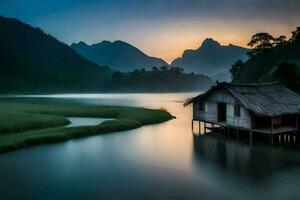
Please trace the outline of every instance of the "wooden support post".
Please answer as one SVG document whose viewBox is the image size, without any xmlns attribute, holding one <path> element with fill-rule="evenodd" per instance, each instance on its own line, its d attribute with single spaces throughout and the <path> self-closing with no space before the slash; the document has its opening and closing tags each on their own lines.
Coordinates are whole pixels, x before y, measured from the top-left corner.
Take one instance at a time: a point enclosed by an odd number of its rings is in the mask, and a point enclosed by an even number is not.
<svg viewBox="0 0 300 200">
<path fill-rule="evenodd" d="M 201 134 L 201 121 L 199 121 L 199 134 Z"/>
<path fill-rule="evenodd" d="M 271 134 L 273 134 L 273 118 L 271 118 Z"/>
<path fill-rule="evenodd" d="M 239 140 L 238 129 L 235 130 L 236 134 L 237 140 Z"/>
<path fill-rule="evenodd" d="M 271 136 L 271 142 L 272 146 L 274 141 L 273 140 L 273 133 Z"/>
<path fill-rule="evenodd" d="M 228 126 L 227 129 L 228 139 L 230 136 L 230 128 Z"/>
<path fill-rule="evenodd" d="M 296 117 L 296 128 L 297 132 L 299 128 L 298 125 L 299 127 L 298 118 L 298 114 Z"/>
<path fill-rule="evenodd" d="M 273 146 L 273 118 L 271 118 L 271 136 L 270 137 L 271 143 Z"/>
<path fill-rule="evenodd" d="M 252 135 L 252 131 L 250 131 L 249 134 L 249 142 L 250 146 L 252 146 L 252 142 L 253 136 Z"/>
<path fill-rule="evenodd" d="M 191 124 L 192 134 L 194 129 L 193 127 L 194 125 L 194 120 L 193 118 Z"/>
<path fill-rule="evenodd" d="M 206 122 L 204 122 L 204 132 L 206 135 Z"/>
</svg>

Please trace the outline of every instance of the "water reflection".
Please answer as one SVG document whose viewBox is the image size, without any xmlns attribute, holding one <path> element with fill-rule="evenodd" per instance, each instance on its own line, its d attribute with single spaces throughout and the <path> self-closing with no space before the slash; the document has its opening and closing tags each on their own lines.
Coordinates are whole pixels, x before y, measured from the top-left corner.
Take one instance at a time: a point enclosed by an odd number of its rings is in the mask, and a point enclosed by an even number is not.
<svg viewBox="0 0 300 200">
<path fill-rule="evenodd" d="M 230 171 L 248 177 L 253 181 L 263 181 L 279 170 L 286 170 L 291 168 L 300 167 L 300 156 L 297 152 L 277 146 L 258 144 L 250 145 L 242 141 L 239 141 L 235 139 L 226 139 L 223 133 L 217 132 L 219 133 L 202 135 L 197 134 L 193 134 L 194 154 L 195 160 L 199 161 L 204 159 L 213 162 L 226 171 Z"/>
<path fill-rule="evenodd" d="M 90 137 L 54 144 L 38 146 L 4 154 L 0 156 L 0 199 L 31 199 L 35 197 L 42 199 L 201 199 L 267 199 L 299 199 L 300 156 L 297 149 L 293 150 L 280 146 L 263 145 L 255 142 L 249 147 L 247 140 L 237 140 L 234 136 L 230 139 L 225 139 L 223 134 L 210 133 L 203 135 L 192 134 L 191 126 L 192 114 L 191 108 L 184 108 L 182 104 L 185 99 L 198 93 L 190 93 L 186 94 L 129 94 L 59 95 L 29 98 L 20 98 L 14 100 L 28 102 L 41 101 L 41 98 L 47 102 L 72 102 L 88 104 L 100 104 L 139 106 L 154 108 L 164 107 L 178 118 L 161 124 L 146 126 L 141 128 L 118 133 Z M 195 122 L 194 133 L 198 132 L 198 126 Z"/>
<path fill-rule="evenodd" d="M 99 118 L 83 117 L 68 117 L 68 119 L 70 122 L 70 124 L 65 127 L 69 127 L 86 126 L 93 126 L 98 125 L 105 121 L 109 120 L 113 120 L 109 118 Z"/>
</svg>

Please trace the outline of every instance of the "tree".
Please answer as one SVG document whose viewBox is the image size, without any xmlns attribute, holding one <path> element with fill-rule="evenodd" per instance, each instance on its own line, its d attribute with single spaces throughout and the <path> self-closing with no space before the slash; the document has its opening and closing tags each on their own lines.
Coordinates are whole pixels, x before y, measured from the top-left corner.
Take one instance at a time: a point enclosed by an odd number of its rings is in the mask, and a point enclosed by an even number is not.
<svg viewBox="0 0 300 200">
<path fill-rule="evenodd" d="M 300 87 L 299 89 L 300 81 L 300 65 L 294 62 L 288 61 L 284 61 L 278 65 L 273 72 L 272 77 L 273 79 L 278 80 L 284 85 L 297 92 L 300 92 Z"/>
<path fill-rule="evenodd" d="M 293 41 L 300 40 L 300 27 L 297 27 L 295 31 L 292 32 L 292 36 L 291 41 Z"/>
<path fill-rule="evenodd" d="M 286 36 L 282 35 L 280 36 L 279 37 L 274 39 L 274 43 L 276 46 L 282 44 L 286 43 L 287 39 Z"/>
<path fill-rule="evenodd" d="M 123 79 L 124 77 L 124 73 L 120 72 L 121 71 L 117 71 L 113 73 L 112 76 L 112 80 L 117 81 L 119 81 Z"/>
<path fill-rule="evenodd" d="M 246 52 L 247 56 L 250 58 L 253 56 L 253 52 L 254 51 L 250 50 Z"/>
<path fill-rule="evenodd" d="M 168 70 L 178 72 L 179 73 L 183 73 L 184 72 L 183 68 L 177 67 L 172 67 Z"/>
<path fill-rule="evenodd" d="M 155 66 L 153 67 L 152 68 L 153 73 L 154 72 L 158 72 L 160 70 Z"/>
<path fill-rule="evenodd" d="M 144 74 L 146 73 L 146 69 L 145 68 L 141 68 L 140 71 L 143 75 Z"/>
<path fill-rule="evenodd" d="M 160 69 L 162 71 L 167 71 L 168 69 L 168 67 L 166 66 L 161 66 Z"/>
<path fill-rule="evenodd" d="M 273 36 L 268 33 L 258 33 L 254 35 L 253 35 L 250 42 L 248 43 L 248 47 L 249 46 L 257 50 L 260 50 L 269 49 L 273 47 L 274 47 L 274 40 L 275 40 Z"/>
<path fill-rule="evenodd" d="M 238 73 L 239 73 L 241 68 L 243 65 L 243 61 L 241 60 L 237 60 L 237 62 L 233 64 L 230 70 L 230 72 L 232 76 L 233 79 Z"/>
<path fill-rule="evenodd" d="M 139 69 L 135 69 L 132 73 L 134 75 L 139 75 L 140 74 L 140 70 Z"/>
</svg>

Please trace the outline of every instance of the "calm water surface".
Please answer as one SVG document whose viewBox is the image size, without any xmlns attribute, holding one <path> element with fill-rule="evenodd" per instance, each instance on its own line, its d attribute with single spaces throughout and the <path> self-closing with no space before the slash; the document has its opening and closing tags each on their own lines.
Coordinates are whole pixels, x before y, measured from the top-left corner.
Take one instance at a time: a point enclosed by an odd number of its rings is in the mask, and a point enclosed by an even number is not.
<svg viewBox="0 0 300 200">
<path fill-rule="evenodd" d="M 70 122 L 70 124 L 65 127 L 69 127 L 86 126 L 94 126 L 100 124 L 105 121 L 111 119 L 103 118 L 96 118 L 80 117 L 68 117 L 68 119 Z"/>
<path fill-rule="evenodd" d="M 124 105 L 157 108 L 164 107 L 178 118 L 161 124 L 142 127 L 134 130 L 73 140 L 61 143 L 33 147 L 4 154 L 0 156 L 0 199 L 125 199 L 267 199 L 300 199 L 300 151 L 260 145 L 255 144 L 251 147 L 245 143 L 234 140 L 225 140 L 221 137 L 192 135 L 191 126 L 191 108 L 184 108 L 181 101 L 196 94 L 190 93 L 182 93 L 180 94 L 108 94 L 32 96 L 25 101 L 41 100 L 63 102 L 74 102 L 90 104 Z"/>
</svg>

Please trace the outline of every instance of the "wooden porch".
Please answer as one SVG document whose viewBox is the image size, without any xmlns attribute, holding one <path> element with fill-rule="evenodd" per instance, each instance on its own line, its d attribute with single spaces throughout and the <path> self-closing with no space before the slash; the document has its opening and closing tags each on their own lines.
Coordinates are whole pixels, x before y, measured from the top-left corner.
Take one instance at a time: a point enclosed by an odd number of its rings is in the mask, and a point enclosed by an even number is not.
<svg viewBox="0 0 300 200">
<path fill-rule="evenodd" d="M 235 126 L 231 126 L 225 123 L 221 122 L 211 122 L 197 119 L 193 119 L 192 122 L 192 133 L 194 129 L 194 123 L 195 121 L 199 123 L 199 134 L 203 134 L 212 133 L 220 131 L 226 136 L 230 135 L 231 134 L 235 135 L 235 136 L 238 140 L 241 133 L 241 132 L 245 133 L 246 132 L 247 134 L 242 134 L 242 136 L 248 135 L 249 142 L 252 146 L 253 140 L 253 136 L 255 135 L 259 135 L 264 136 L 266 140 L 272 144 L 275 142 L 273 141 L 289 140 L 290 142 L 290 138 L 294 138 L 294 142 L 296 139 L 296 135 L 300 137 L 299 127 L 297 126 L 282 126 L 277 128 L 265 127 L 250 129 L 237 127 Z"/>
<path fill-rule="evenodd" d="M 262 127 L 250 129 L 240 127 L 232 126 L 222 122 L 211 122 L 197 119 L 193 119 L 192 122 L 193 125 L 193 121 L 203 122 L 205 124 L 205 128 L 212 130 L 216 128 L 217 127 L 223 127 L 237 130 L 250 131 L 258 133 L 269 134 L 271 135 L 276 134 L 284 133 L 295 132 L 299 131 L 298 127 L 294 126 L 283 126 L 276 128 L 266 127 Z M 209 126 L 206 126 L 207 125 Z M 192 127 L 193 129 L 193 126 Z"/>
</svg>

